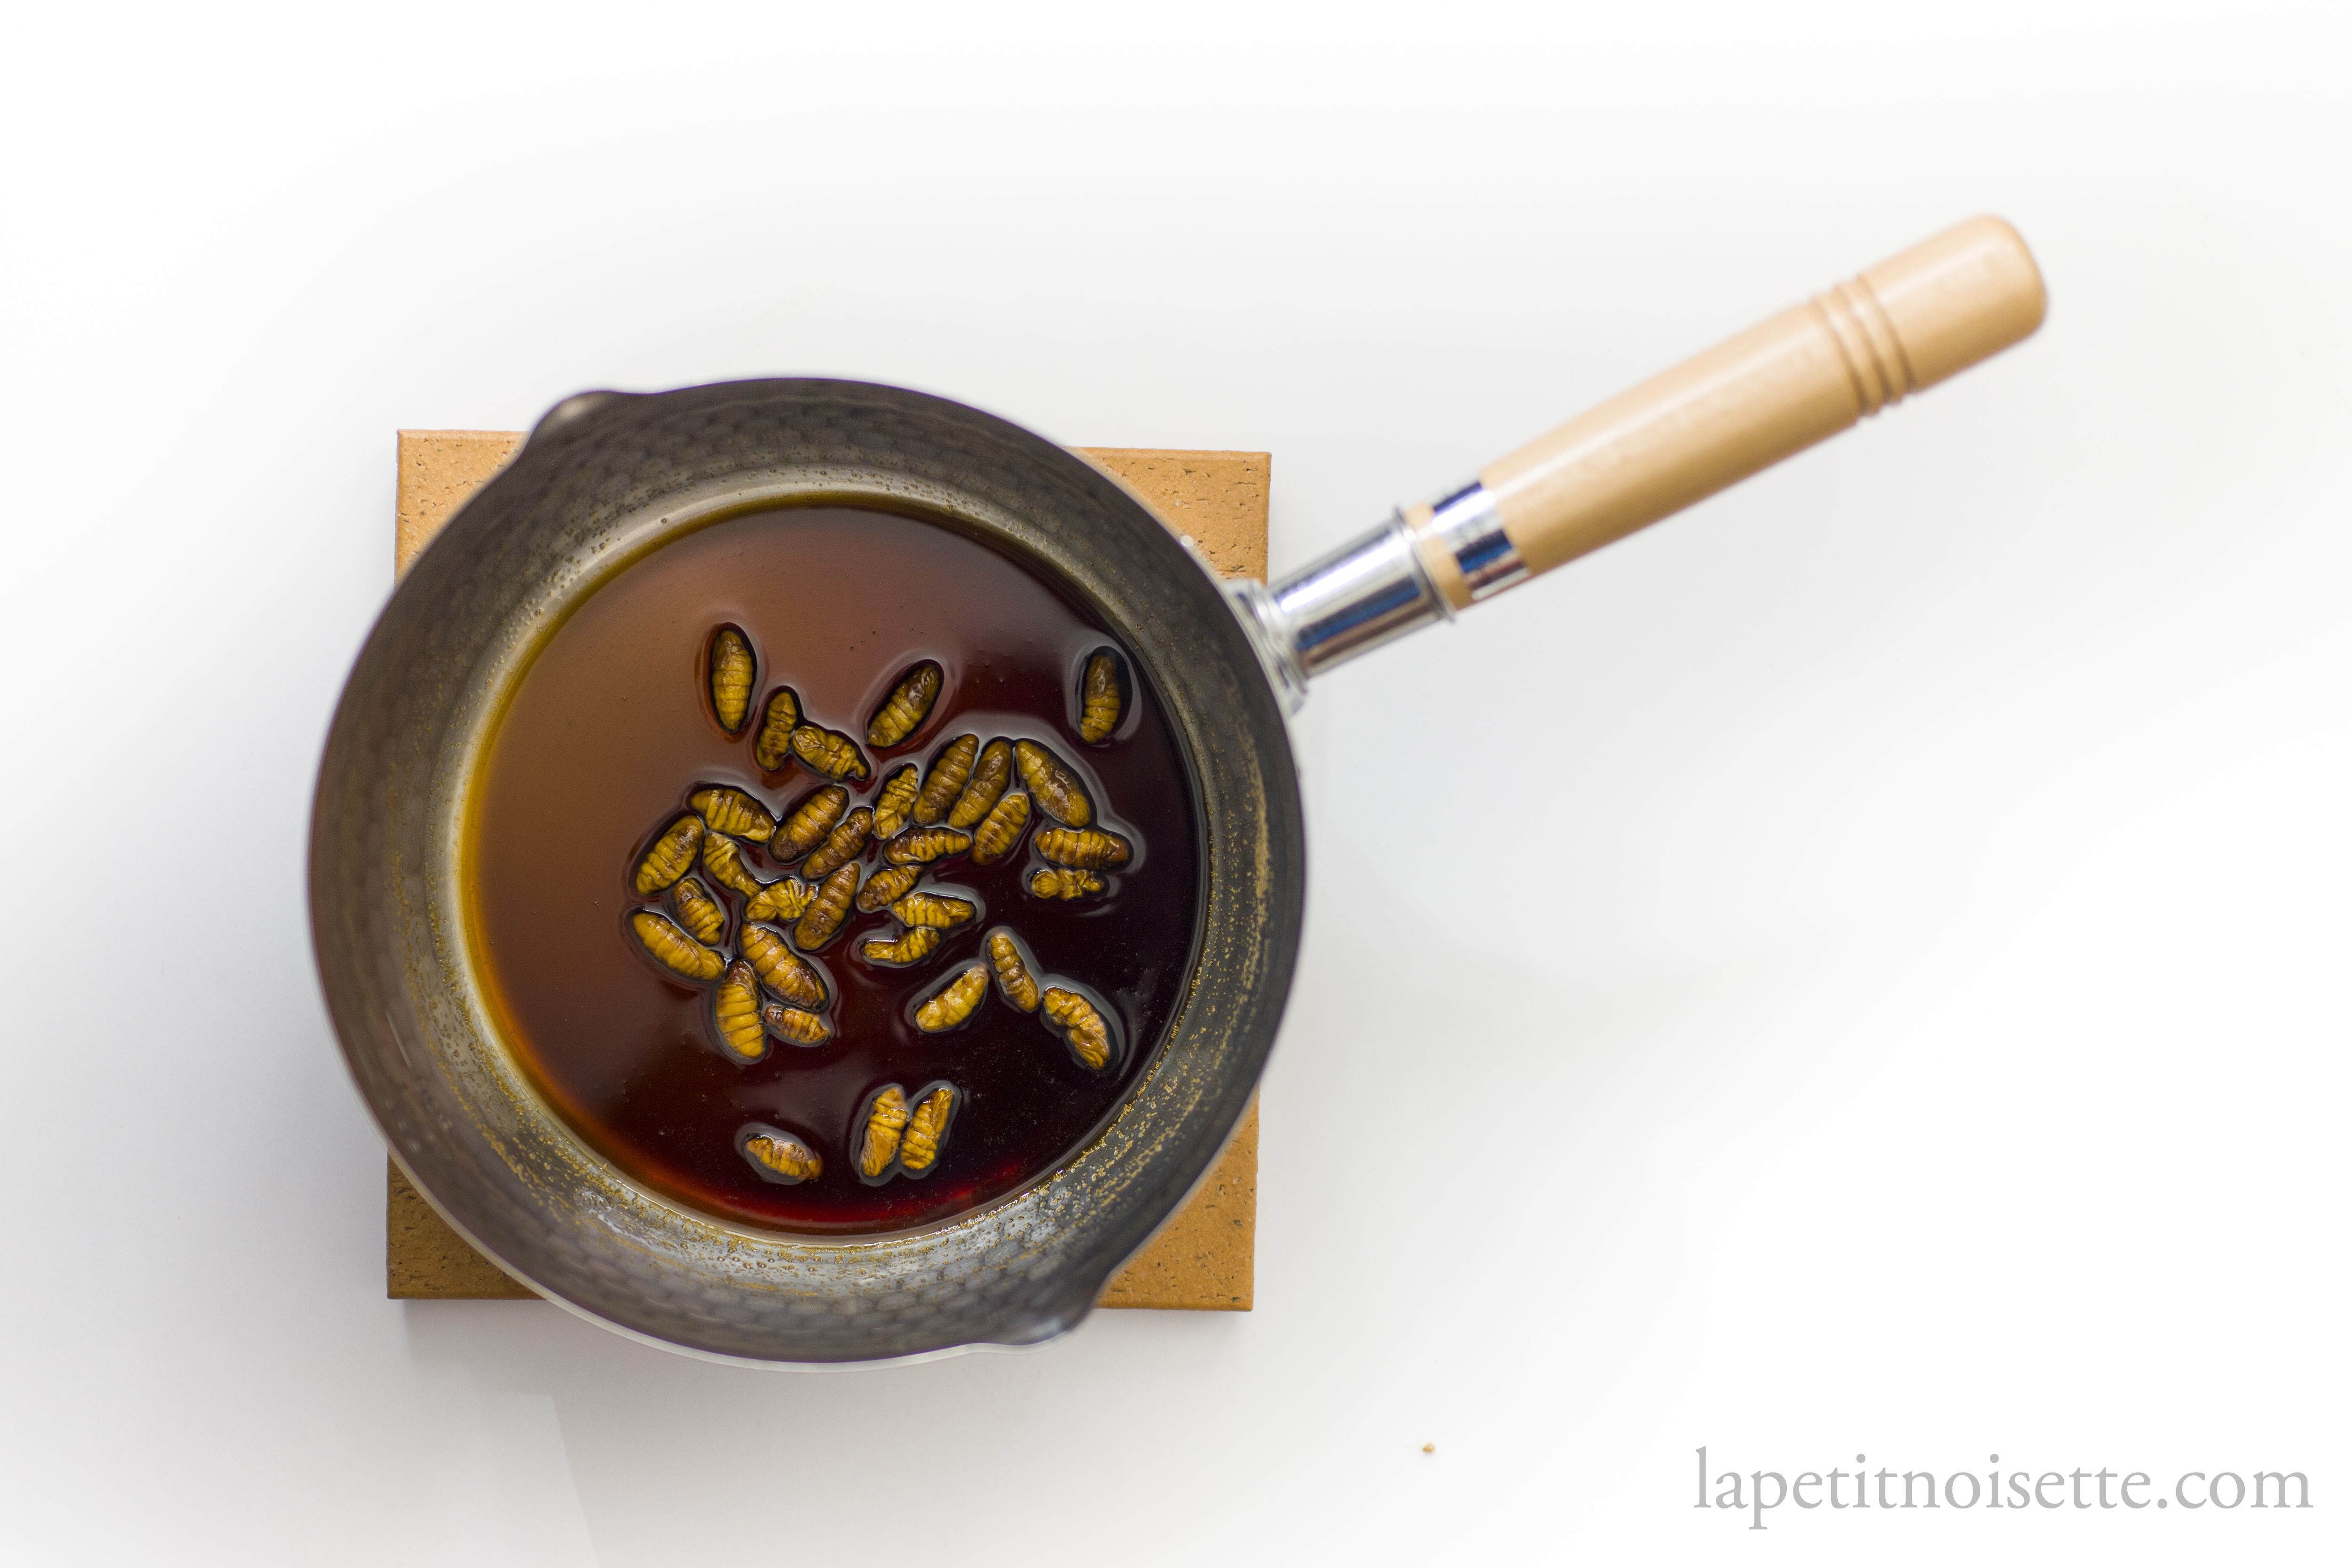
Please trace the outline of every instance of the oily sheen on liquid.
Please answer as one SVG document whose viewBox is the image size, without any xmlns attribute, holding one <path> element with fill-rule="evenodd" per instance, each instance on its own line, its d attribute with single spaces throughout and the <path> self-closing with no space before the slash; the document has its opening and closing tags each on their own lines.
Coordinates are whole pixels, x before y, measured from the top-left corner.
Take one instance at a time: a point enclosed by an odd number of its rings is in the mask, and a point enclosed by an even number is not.
<svg viewBox="0 0 2352 1568">
<path fill-rule="evenodd" d="M 577 608 L 530 664 L 493 734 L 468 815 L 468 929 L 498 1024 L 535 1087 L 585 1142 L 639 1182 L 707 1214 L 770 1228 L 832 1234 L 875 1233 L 946 1218 L 1022 1186 L 1074 1154 L 1104 1124 L 1148 1062 L 1182 993 L 1198 938 L 1200 855 L 1194 788 L 1162 711 L 1111 631 L 1045 575 L 943 524 L 875 509 L 816 507 L 758 511 L 707 526 L 631 565 Z M 849 792 L 815 814 L 894 818 L 882 791 L 911 761 L 927 770 L 962 736 L 1006 742 L 1045 796 L 1074 784 L 1094 818 L 1075 828 L 1034 810 L 1012 852 L 982 865 L 969 852 L 894 866 L 890 845 L 839 827 L 828 841 L 887 904 L 852 910 L 828 936 L 786 919 L 772 927 L 823 984 L 821 1012 L 764 991 L 755 999 L 785 1027 L 749 1065 L 725 1047 L 712 1022 L 717 987 L 652 960 L 640 933 L 650 916 L 752 941 L 770 975 L 799 974 L 745 914 L 754 899 L 696 866 L 684 897 L 641 893 L 640 866 L 695 799 L 724 813 L 740 789 L 782 824 L 827 787 Z M 896 1116 L 888 1086 L 899 1085 L 926 1165 L 917 1179 L 860 1180 L 869 1129 Z M 790 846 L 730 840 L 740 885 L 784 887 L 786 862 L 847 875 L 816 846 Z M 808 754 L 758 742 L 763 702 L 781 686 L 796 695 Z M 975 967 L 999 974 L 1008 930 L 1027 954 L 1014 984 L 955 987 Z M 939 672 L 927 710 L 909 730 L 908 674 L 928 663 Z M 1087 869 L 1105 834 L 1131 846 L 1125 864 Z M 809 1180 L 777 1174 L 805 1168 L 785 1145 L 798 1140 L 823 1171 Z M 864 778 L 838 771 L 851 761 L 823 731 L 863 753 Z M 736 701 L 748 655 L 749 706 Z"/>
</svg>

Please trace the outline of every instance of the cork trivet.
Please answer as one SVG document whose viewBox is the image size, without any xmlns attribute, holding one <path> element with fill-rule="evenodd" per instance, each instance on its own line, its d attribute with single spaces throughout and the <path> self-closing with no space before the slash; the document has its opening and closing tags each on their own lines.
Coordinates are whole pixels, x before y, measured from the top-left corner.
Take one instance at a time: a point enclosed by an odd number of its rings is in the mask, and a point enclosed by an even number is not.
<svg viewBox="0 0 2352 1568">
<path fill-rule="evenodd" d="M 1223 576 L 1265 579 L 1267 568 L 1270 455 L 1255 453 L 1167 451 L 1146 449 L 1079 449 L 1080 453 L 1111 473 L 1150 506 L 1172 530 L 1191 537 Z"/>
<path fill-rule="evenodd" d="M 1107 1308 L 1248 1311 L 1253 1307 L 1258 1112 L 1254 1102 L 1228 1145 L 1192 1197 L 1108 1285 L 1098 1303 Z M 1151 506 L 1171 528 L 1191 537 L 1223 575 L 1265 576 L 1271 456 L 1263 453 L 1079 449 Z M 388 1161 L 387 1295 L 394 1299 L 536 1299 L 534 1293 L 487 1260 L 443 1221 L 396 1166 Z M 394 573 L 404 570 L 462 502 L 503 465 L 524 437 L 516 432 L 404 431 L 399 434 Z"/>
</svg>

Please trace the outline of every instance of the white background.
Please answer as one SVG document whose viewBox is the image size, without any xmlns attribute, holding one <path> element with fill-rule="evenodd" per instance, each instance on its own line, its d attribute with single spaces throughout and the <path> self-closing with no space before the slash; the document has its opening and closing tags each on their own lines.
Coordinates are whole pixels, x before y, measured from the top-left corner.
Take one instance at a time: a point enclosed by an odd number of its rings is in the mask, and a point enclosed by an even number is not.
<svg viewBox="0 0 2352 1568">
<path fill-rule="evenodd" d="M 1334 9 L 550 6 L 18 7 L 0 54 L 5 863 L 0 1550 L 21 1562 L 652 1564 L 711 1561 L 1218 1562 L 2327 1562 L 2352 1545 L 2345 1317 L 2352 668 L 2347 27 L 2327 7 L 2005 6 L 1969 5 Z M 825 1376 L 722 1370 L 625 1343 L 544 1305 L 383 1300 L 382 1151 L 340 1067 L 311 976 L 301 897 L 308 792 L 331 703 L 389 584 L 395 427 L 520 428 L 569 392 L 810 371 L 907 383 L 972 401 L 1073 444 L 1271 450 L 1276 570 L 1296 565 L 1583 406 L 1946 225 L 1989 210 L 2021 226 L 2051 283 L 2049 326 L 2024 348 L 1629 543 L 1328 679 L 1304 718 L 1315 866 L 1306 958 L 1265 1092 L 1256 1312 L 1104 1314 L 1045 1352 Z M 2310 1511 L 1777 1511 L 1762 1533 L 1694 1503 L 1698 1445 L 1721 1469 L 2001 1469 L 2307 1472 Z"/>
</svg>

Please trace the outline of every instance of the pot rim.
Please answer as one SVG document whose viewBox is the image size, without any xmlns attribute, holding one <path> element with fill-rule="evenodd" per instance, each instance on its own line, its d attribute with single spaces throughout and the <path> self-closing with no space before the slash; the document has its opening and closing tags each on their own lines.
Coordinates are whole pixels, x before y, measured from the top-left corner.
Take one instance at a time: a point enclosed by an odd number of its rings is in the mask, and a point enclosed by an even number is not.
<svg viewBox="0 0 2352 1568">
<path fill-rule="evenodd" d="M 538 1293 L 617 1333 L 708 1359 L 761 1365 L 895 1362 L 1051 1341 L 1081 1321 L 1115 1270 L 1183 1202 L 1239 1122 L 1274 1040 L 1295 965 L 1305 897 L 1303 819 L 1285 714 L 1218 586 L 1148 507 L 1091 463 L 1011 423 L 930 394 L 856 382 L 796 379 L 719 383 L 652 394 L 586 393 L 557 404 L 510 462 L 452 518 L 398 585 L 353 664 L 324 748 L 312 816 L 310 894 L 318 972 L 352 1081 L 403 1170 L 459 1235 Z M 643 555 L 713 521 L 771 505 L 829 500 L 929 516 L 1010 552 L 1091 607 L 1150 679 L 1193 775 L 1202 840 L 1202 913 L 1191 986 L 1148 1065 L 1103 1129 L 1055 1170 L 981 1208 L 911 1230 L 848 1238 L 760 1231 L 698 1213 L 628 1181 L 545 1108 L 498 1038 L 479 993 L 457 894 L 467 786 L 508 693 L 568 612 Z"/>
</svg>

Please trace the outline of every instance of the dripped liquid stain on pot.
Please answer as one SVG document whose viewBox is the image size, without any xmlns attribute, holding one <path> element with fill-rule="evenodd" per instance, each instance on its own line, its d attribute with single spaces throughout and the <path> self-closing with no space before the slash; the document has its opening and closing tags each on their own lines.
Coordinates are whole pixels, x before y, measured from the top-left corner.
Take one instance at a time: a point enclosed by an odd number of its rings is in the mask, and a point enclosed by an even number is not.
<svg viewBox="0 0 2352 1568">
<path fill-rule="evenodd" d="M 1026 1184 L 1085 1145 L 1134 1083 L 1182 996 L 1198 933 L 1199 860 L 1193 789 L 1163 713 L 1107 629 L 1052 585 L 994 549 L 922 519 L 860 508 L 811 507 L 758 512 L 704 528 L 632 565 L 580 607 L 533 661 L 493 733 L 467 819 L 467 924 L 494 1013 L 530 1080 L 583 1140 L 636 1180 L 704 1213 L 766 1227 L 831 1233 L 877 1232 L 950 1218 Z M 694 947 L 732 956 L 761 885 L 826 995 L 821 1043 L 775 1035 L 747 1066 L 740 996 L 719 1022 L 718 968 L 691 953 L 660 968 L 642 948 L 632 917 L 648 908 Z M 835 790 L 801 822 L 818 842 L 861 809 L 878 831 L 839 835 L 859 883 L 902 863 L 891 898 L 808 931 L 787 915 L 788 825 L 820 789 Z M 1099 890 L 1074 899 L 1035 895 L 1038 831 L 1063 822 L 1055 858 L 1101 862 Z M 1038 986 L 1058 988 L 1054 1019 L 1011 1004 L 994 979 L 940 998 L 959 976 L 1002 972 L 1016 932 Z M 877 1098 L 893 1084 L 905 1098 L 916 1156 L 862 1177 Z M 909 762 L 927 782 L 944 753 L 972 831 L 911 807 Z M 696 799 L 751 835 L 775 822 L 771 842 L 710 831 L 690 846 L 678 824 Z M 717 945 L 672 925 L 698 894 L 720 903 L 728 923 Z M 1008 852 L 982 862 L 971 841 L 1008 835 L 1040 782 L 1053 800 Z M 1106 727 L 1104 669 L 1117 673 L 1115 735 Z M 738 649 L 717 628 L 739 636 L 754 669 L 742 701 Z M 700 881 L 683 901 L 667 893 L 691 868 Z M 769 728 L 801 732 L 800 747 L 779 746 Z M 1090 1071 L 1098 1039 L 1112 1054 Z"/>
</svg>

